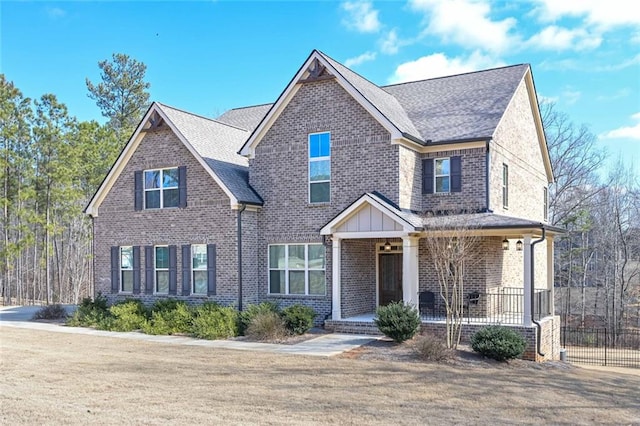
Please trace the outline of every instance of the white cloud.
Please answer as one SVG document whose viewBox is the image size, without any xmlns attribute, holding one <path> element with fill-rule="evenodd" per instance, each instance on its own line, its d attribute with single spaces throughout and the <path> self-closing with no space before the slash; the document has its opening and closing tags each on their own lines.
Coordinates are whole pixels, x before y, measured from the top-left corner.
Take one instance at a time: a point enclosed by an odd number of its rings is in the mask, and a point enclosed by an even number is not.
<svg viewBox="0 0 640 426">
<path fill-rule="evenodd" d="M 362 64 L 362 63 L 371 61 L 375 59 L 377 55 L 376 52 L 366 52 L 354 58 L 350 58 L 344 61 L 344 65 L 349 68 Z"/>
<path fill-rule="evenodd" d="M 569 29 L 553 25 L 546 27 L 541 31 L 530 38 L 526 43 L 528 47 L 540 49 L 556 50 L 560 51 L 565 50 L 584 50 L 597 48 L 602 43 L 602 37 L 599 35 L 592 35 L 582 28 Z"/>
<path fill-rule="evenodd" d="M 390 30 L 381 41 L 380 45 L 380 49 L 383 53 L 392 55 L 397 53 L 399 49 L 400 43 L 395 29 Z"/>
<path fill-rule="evenodd" d="M 64 9 L 57 7 L 47 7 L 46 11 L 48 16 L 53 19 L 57 19 L 62 18 L 66 16 L 66 12 Z"/>
<path fill-rule="evenodd" d="M 410 0 L 410 7 L 414 10 L 425 13 L 428 18 L 428 24 L 425 33 L 438 36 L 445 42 L 455 43 L 466 48 L 479 48 L 493 52 L 502 52 L 506 50 L 517 40 L 515 36 L 510 36 L 509 32 L 517 23 L 516 19 L 511 17 L 497 21 L 492 20 L 490 16 L 491 9 L 489 1 L 479 0 Z"/>
<path fill-rule="evenodd" d="M 610 27 L 631 25 L 636 27 L 640 27 L 640 9 L 630 0 L 535 0 L 539 5 L 535 10 L 542 20 L 549 22 L 553 22 L 565 17 L 583 17 L 587 23 L 595 25 L 604 29 L 610 29 Z"/>
<path fill-rule="evenodd" d="M 348 17 L 343 20 L 343 24 L 349 28 L 364 33 L 374 33 L 380 30 L 381 24 L 378 18 L 378 11 L 373 8 L 371 2 L 367 1 L 348 1 L 341 4 L 341 8 L 347 13 Z"/>
<path fill-rule="evenodd" d="M 563 102 L 568 105 L 573 105 L 578 102 L 582 95 L 583 94 L 579 91 L 569 89 L 565 89 L 561 94 L 560 97 Z"/>
<path fill-rule="evenodd" d="M 600 138 L 607 139 L 631 139 L 640 140 L 640 112 L 631 116 L 631 119 L 637 121 L 636 125 L 628 126 L 624 126 L 604 133 L 600 135 Z"/>
<path fill-rule="evenodd" d="M 501 61 L 497 61 L 476 51 L 467 57 L 462 57 L 448 58 L 444 53 L 437 53 L 422 57 L 414 61 L 407 62 L 402 64 L 397 67 L 394 73 L 389 79 L 390 83 L 406 82 L 464 73 L 504 65 Z"/>
</svg>

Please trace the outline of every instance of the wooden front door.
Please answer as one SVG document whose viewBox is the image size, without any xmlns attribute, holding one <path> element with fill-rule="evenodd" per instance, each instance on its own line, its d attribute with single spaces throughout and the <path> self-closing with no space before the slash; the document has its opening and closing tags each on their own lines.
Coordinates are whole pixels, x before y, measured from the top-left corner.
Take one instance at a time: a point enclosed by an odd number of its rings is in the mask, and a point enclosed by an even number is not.
<svg viewBox="0 0 640 426">
<path fill-rule="evenodd" d="M 395 301 L 403 301 L 402 280 L 403 257 L 402 253 L 380 253 L 379 258 L 379 305 L 383 306 Z"/>
</svg>

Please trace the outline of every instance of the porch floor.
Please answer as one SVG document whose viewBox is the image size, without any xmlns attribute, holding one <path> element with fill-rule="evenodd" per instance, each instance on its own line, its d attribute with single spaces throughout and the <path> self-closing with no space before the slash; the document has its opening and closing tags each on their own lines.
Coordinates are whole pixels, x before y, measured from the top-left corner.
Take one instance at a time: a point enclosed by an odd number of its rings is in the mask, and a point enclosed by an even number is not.
<svg viewBox="0 0 640 426">
<path fill-rule="evenodd" d="M 464 317 L 462 321 L 463 323 L 472 324 L 498 324 L 503 325 L 507 324 L 512 325 L 522 325 L 523 321 L 522 313 L 506 313 L 504 314 L 496 315 L 485 317 Z M 366 313 L 346 318 L 343 318 L 338 321 L 360 323 L 373 323 L 375 317 L 375 313 Z M 447 318 L 443 315 L 439 316 L 427 315 L 429 316 L 421 315 L 421 323 L 445 323 Z"/>
</svg>

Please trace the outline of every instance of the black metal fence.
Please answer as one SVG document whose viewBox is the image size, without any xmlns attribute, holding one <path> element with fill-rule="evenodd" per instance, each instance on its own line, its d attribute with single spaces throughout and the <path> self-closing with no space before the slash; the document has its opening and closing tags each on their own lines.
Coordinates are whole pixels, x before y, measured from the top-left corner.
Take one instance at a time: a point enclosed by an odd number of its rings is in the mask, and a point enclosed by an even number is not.
<svg viewBox="0 0 640 426">
<path fill-rule="evenodd" d="M 624 329 L 614 334 L 605 328 L 579 328 L 561 327 L 561 341 L 569 362 L 580 364 L 640 368 L 640 329 Z"/>
<path fill-rule="evenodd" d="M 524 307 L 524 292 L 523 288 L 507 287 L 503 287 L 483 292 L 472 291 L 468 294 L 464 301 L 462 311 L 462 317 L 465 323 L 502 324 L 522 325 L 523 321 Z M 446 309 L 440 294 L 433 292 L 423 292 L 420 297 L 420 311 L 423 321 L 434 321 L 443 320 L 446 315 Z M 551 291 L 538 289 L 534 293 L 534 308 L 533 315 L 534 319 L 539 320 L 551 314 Z"/>
</svg>

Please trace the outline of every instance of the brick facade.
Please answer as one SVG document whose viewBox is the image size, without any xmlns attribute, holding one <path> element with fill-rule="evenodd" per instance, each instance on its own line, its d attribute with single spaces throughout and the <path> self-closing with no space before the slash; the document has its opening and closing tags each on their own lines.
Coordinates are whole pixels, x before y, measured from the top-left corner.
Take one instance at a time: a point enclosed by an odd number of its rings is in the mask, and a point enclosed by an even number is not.
<svg viewBox="0 0 640 426">
<path fill-rule="evenodd" d="M 264 201 L 263 206 L 241 212 L 243 305 L 273 300 L 284 307 L 298 302 L 312 307 L 318 312 L 317 323 L 321 324 L 332 313 L 332 248 L 320 234 L 320 229 L 366 193 L 376 191 L 401 208 L 418 212 L 443 209 L 491 210 L 500 214 L 542 221 L 542 189 L 546 184 L 546 176 L 525 82 L 521 83 L 497 128 L 493 139 L 486 147 L 459 149 L 450 144 L 437 152 L 422 153 L 391 140 L 391 134 L 350 95 L 335 78 L 324 78 L 299 85 L 262 136 L 249 163 L 249 184 Z M 112 302 L 132 295 L 111 292 L 110 248 L 114 246 L 139 246 L 201 244 L 216 244 L 216 277 L 217 291 L 215 296 L 182 296 L 182 259 L 179 251 L 177 262 L 178 278 L 176 298 L 193 303 L 212 300 L 225 304 L 238 304 L 238 211 L 231 208 L 229 196 L 166 125 L 143 134 L 141 142 L 102 202 L 94 221 L 96 290 L 106 295 Z M 343 318 L 374 312 L 378 302 L 378 264 L 376 243 L 402 243 L 395 232 L 392 238 L 351 238 L 342 240 L 341 265 L 341 309 Z M 269 295 L 268 248 L 270 244 L 295 244 L 322 244 L 325 248 L 325 271 L 326 293 L 322 295 Z M 515 239 L 511 239 L 511 249 L 505 252 L 501 247 L 503 236 L 494 235 L 481 237 L 471 256 L 465 276 L 465 292 L 485 292 L 504 287 L 523 287 L 523 253 L 515 250 Z M 137 170 L 187 166 L 187 208 L 134 211 L 134 174 Z M 309 204 L 309 158 L 308 135 L 317 132 L 330 132 L 330 202 Z M 422 177 L 424 159 L 461 156 L 461 191 L 441 194 L 423 194 Z M 426 241 L 428 234 L 423 234 L 418 247 L 419 291 L 430 290 L 438 293 L 438 282 Z M 535 282 L 537 288 L 546 288 L 546 244 L 538 244 L 535 253 Z M 502 164 L 509 165 L 509 207 L 502 207 Z M 150 303 L 159 296 L 145 293 L 145 254 L 142 248 L 140 262 L 142 269 L 142 294 L 132 296 Z M 557 326 L 545 327 L 542 340 L 554 340 Z M 487 315 L 494 309 L 488 303 L 474 308 Z"/>
<path fill-rule="evenodd" d="M 167 126 L 159 130 L 146 133 L 136 150 L 100 206 L 99 215 L 94 218 L 95 260 L 95 276 L 96 292 L 102 292 L 112 302 L 127 297 L 137 297 L 150 304 L 157 298 L 152 294 L 144 294 L 145 280 L 145 246 L 164 245 L 177 245 L 178 294 L 173 297 L 195 303 L 205 300 L 213 300 L 226 304 L 237 303 L 236 213 L 230 209 L 229 199 L 212 178 Z M 165 168 L 187 166 L 187 207 L 183 209 L 177 208 L 134 211 L 134 172 L 139 170 Z M 181 278 L 182 262 L 179 246 L 188 244 L 216 244 L 217 250 L 216 275 L 217 292 L 216 296 L 181 296 L 182 282 Z M 110 250 L 111 246 L 140 246 L 141 281 L 142 293 L 138 295 L 111 293 Z M 248 267 L 253 252 L 249 241 L 244 243 Z M 250 285 L 245 296 L 249 300 L 257 298 Z M 250 214 L 245 213 L 245 225 L 250 232 Z M 250 267 L 245 270 L 250 279 L 252 272 Z"/>
</svg>

